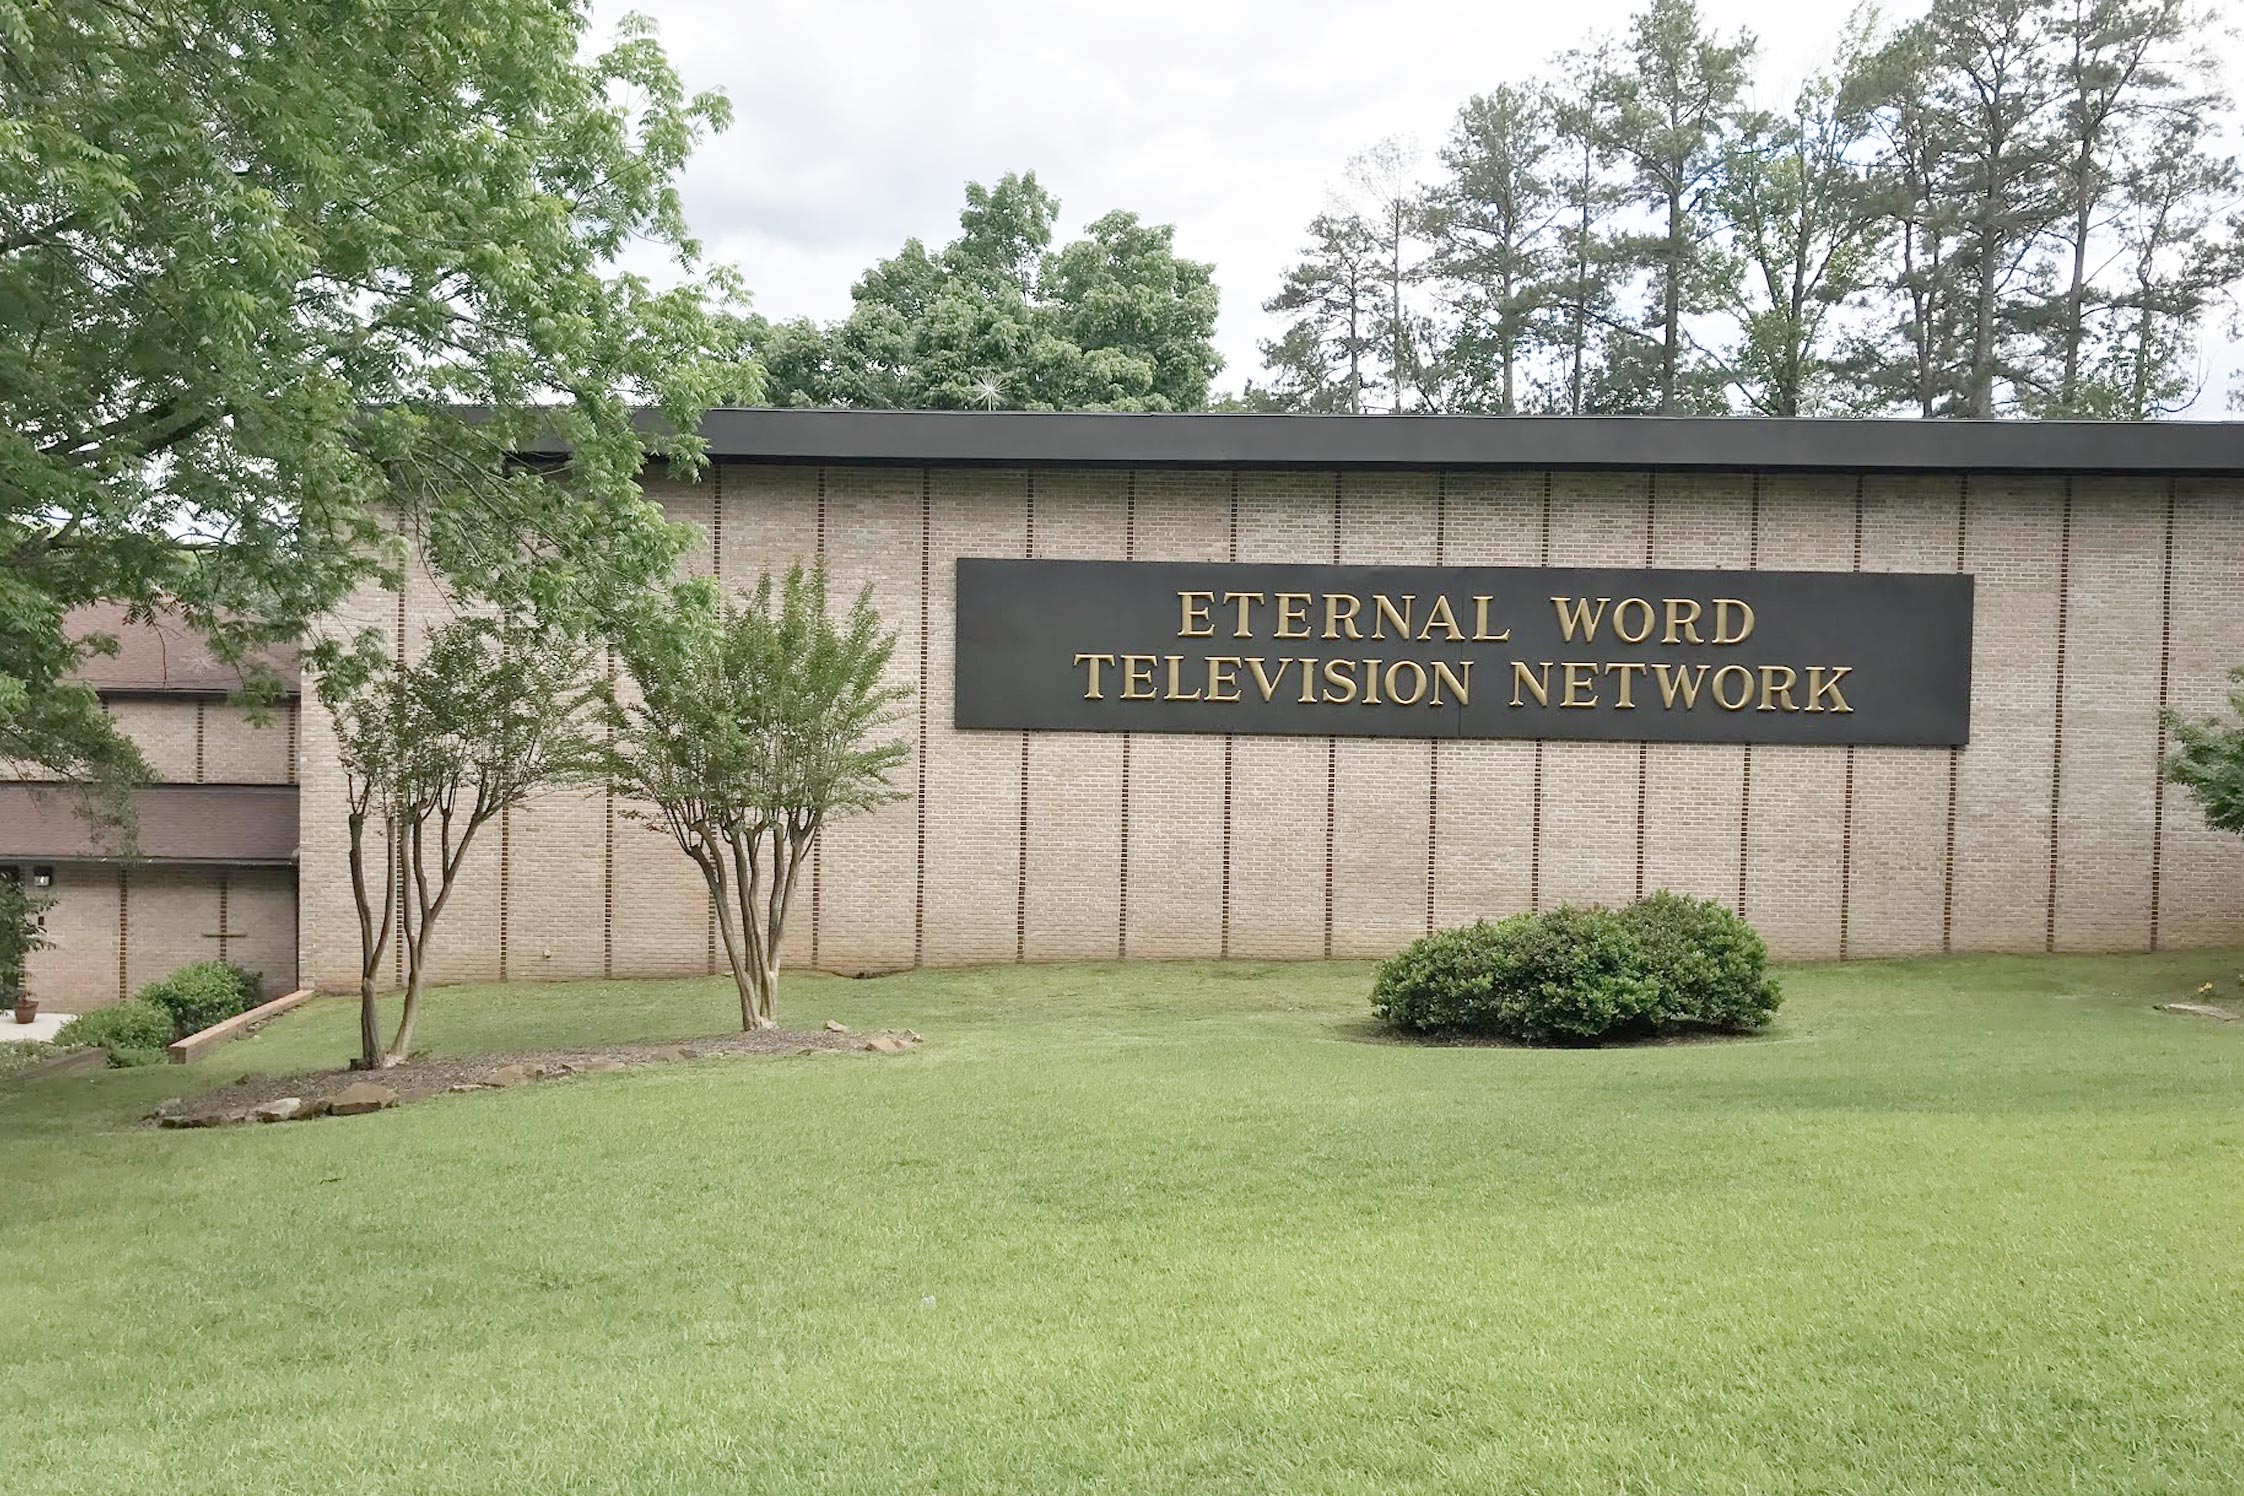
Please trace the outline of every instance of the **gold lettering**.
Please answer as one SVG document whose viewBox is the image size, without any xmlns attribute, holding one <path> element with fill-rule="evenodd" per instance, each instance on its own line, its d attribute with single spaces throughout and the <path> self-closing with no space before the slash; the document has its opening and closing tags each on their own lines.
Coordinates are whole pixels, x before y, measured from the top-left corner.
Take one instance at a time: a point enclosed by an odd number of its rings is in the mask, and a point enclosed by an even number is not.
<svg viewBox="0 0 2244 1496">
<path fill-rule="evenodd" d="M 1327 704 L 1346 704 L 1355 700 L 1357 695 L 1357 685 L 1352 673 L 1353 661 L 1345 659 L 1329 659 L 1323 662 L 1322 676 L 1327 689 L 1322 698 Z M 1336 690 L 1345 691 L 1337 697 L 1331 693 Z"/>
<path fill-rule="evenodd" d="M 1640 598 L 1626 598 L 1617 603 L 1613 610 L 1613 628 L 1615 633 L 1623 642 L 1634 644 L 1644 642 L 1650 635 L 1655 625 L 1655 614 L 1650 602 Z M 1641 626 L 1632 635 L 1623 621 L 1627 610 L 1632 606 L 1638 610 L 1641 618 Z"/>
<path fill-rule="evenodd" d="M 1757 710 L 1764 712 L 1779 710 L 1790 712 L 1798 710 L 1792 699 L 1792 690 L 1797 680 L 1797 673 L 1792 667 L 1765 665 L 1760 667 L 1761 685 L 1761 701 Z M 1781 708 L 1772 705 L 1772 701 L 1781 701 Z"/>
<path fill-rule="evenodd" d="M 1126 654 L 1120 656 L 1120 667 L 1123 677 L 1122 700 L 1146 700 L 1155 698 L 1153 670 L 1160 657 L 1150 654 Z"/>
<path fill-rule="evenodd" d="M 1074 657 L 1074 663 L 1088 666 L 1088 682 L 1083 698 L 1087 700 L 1103 700 L 1100 679 L 1100 664 L 1114 666 L 1116 657 L 1110 653 L 1077 653 Z"/>
<path fill-rule="evenodd" d="M 1316 688 L 1318 677 L 1313 667 L 1318 663 L 1313 658 L 1300 659 L 1302 683 L 1300 699 L 1301 704 L 1314 704 L 1317 700 Z"/>
<path fill-rule="evenodd" d="M 1237 702 L 1242 700 L 1237 674 L 1243 662 L 1238 656 L 1210 656 L 1207 660 L 1206 699 L 1211 702 Z"/>
<path fill-rule="evenodd" d="M 1400 706 L 1416 705 L 1425 696 L 1428 684 L 1428 675 L 1425 667 L 1416 660 L 1398 660 L 1387 667 L 1385 678 L 1386 691 L 1392 704 Z M 1398 672 L 1409 669 L 1415 675 L 1416 686 L 1407 696 L 1397 689 L 1396 680 Z"/>
<path fill-rule="evenodd" d="M 1679 699 L 1685 709 L 1693 709 L 1710 666 L 1703 664 L 1692 666 L 1673 666 L 1663 663 L 1656 663 L 1651 667 L 1658 684 L 1665 708 L 1674 709 Z"/>
<path fill-rule="evenodd" d="M 1829 679 L 1824 678 L 1827 667 L 1810 667 L 1808 674 L 1808 704 L 1804 710 L 1811 712 L 1830 711 L 1849 714 L 1854 710 L 1839 690 L 1839 682 L 1846 675 L 1852 673 L 1853 667 L 1829 667 Z M 1832 703 L 1828 708 L 1819 704 L 1826 695 Z"/>
<path fill-rule="evenodd" d="M 1313 595 L 1308 593 L 1280 593 L 1275 594 L 1277 617 L 1274 637 L 1281 639 L 1307 639 L 1311 636 L 1307 621 L 1307 611 Z"/>
<path fill-rule="evenodd" d="M 1680 642 L 1699 643 L 1703 642 L 1695 624 L 1702 614 L 1702 607 L 1697 601 L 1689 599 L 1670 598 L 1664 600 L 1666 615 L 1666 626 L 1662 642 L 1673 645 Z"/>
<path fill-rule="evenodd" d="M 1512 631 L 1507 627 L 1500 633 L 1489 632 L 1491 606 L 1493 602 L 1493 595 L 1473 595 L 1476 622 L 1473 637 L 1474 642 L 1508 642 Z"/>
<path fill-rule="evenodd" d="M 1598 704 L 1594 691 L 1599 667 L 1595 663 L 1577 662 L 1565 662 L 1562 667 L 1564 679 L 1564 690 L 1560 704 L 1561 708 L 1592 708 Z M 1580 692 L 1590 692 L 1588 699 L 1576 699 Z"/>
<path fill-rule="evenodd" d="M 1617 709 L 1633 709 L 1633 679 L 1631 672 L 1641 675 L 1648 667 L 1642 662 L 1630 661 L 1608 664 L 1605 669 L 1614 674 L 1618 682 L 1618 694 L 1614 704 Z"/>
<path fill-rule="evenodd" d="M 1755 621 L 1754 610 L 1742 600 L 1722 598 L 1715 600 L 1715 635 L 1712 642 L 1718 645 L 1733 645 L 1741 642 L 1753 632 Z M 1742 616 L 1736 631 L 1730 632 L 1729 624 L 1730 612 L 1734 609 Z"/>
<path fill-rule="evenodd" d="M 1254 679 L 1263 701 L 1270 701 L 1283 681 L 1288 667 L 1294 662 L 1288 657 L 1280 657 L 1276 676 L 1269 676 L 1264 669 L 1263 657 L 1248 657 L 1246 664 Z"/>
<path fill-rule="evenodd" d="M 1265 594 L 1258 592 L 1225 592 L 1222 601 L 1227 604 L 1236 603 L 1236 622 L 1233 634 L 1235 638 L 1252 638 L 1249 614 L 1250 605 L 1265 602 Z"/>
<path fill-rule="evenodd" d="M 1402 595 L 1403 608 L 1398 611 L 1387 594 L 1374 594 L 1375 613 L 1373 638 L 1387 638 L 1385 630 L 1390 621 L 1394 624 L 1399 638 L 1407 639 L 1411 637 L 1411 616 L 1416 595 Z"/>
<path fill-rule="evenodd" d="M 1379 693 L 1380 676 L 1379 667 L 1382 662 L 1377 659 L 1365 660 L 1363 705 L 1374 706 L 1381 704 Z"/>
<path fill-rule="evenodd" d="M 1461 641 L 1465 636 L 1456 621 L 1448 599 L 1445 595 L 1437 594 L 1436 600 L 1416 637 L 1421 640 L 1429 639 L 1436 628 L 1444 629 L 1451 641 Z"/>
<path fill-rule="evenodd" d="M 1510 705 L 1520 707 L 1524 705 L 1521 694 L 1522 688 L 1534 695 L 1539 706 L 1549 707 L 1549 682 L 1550 662 L 1540 662 L 1540 677 L 1530 674 L 1530 668 L 1527 662 L 1514 660 L 1513 665 L 1514 690 Z"/>
<path fill-rule="evenodd" d="M 1355 640 L 1362 637 L 1355 620 L 1362 609 L 1360 599 L 1348 594 L 1326 594 L 1326 622 L 1323 637 L 1328 640 L 1343 638 L 1340 628 L 1345 625 L 1345 637 Z"/>
<path fill-rule="evenodd" d="M 1593 611 L 1589 599 L 1572 599 L 1564 597 L 1553 597 L 1564 639 L 1573 643 L 1579 630 L 1581 639 L 1594 642 L 1598 625 L 1610 600 L 1606 598 L 1598 598 Z"/>
<path fill-rule="evenodd" d="M 1214 596 L 1212 591 L 1179 591 L 1181 617 L 1179 638 L 1211 637 L 1214 631 L 1210 617 L 1210 609 Z"/>
<path fill-rule="evenodd" d="M 1442 697 L 1442 687 L 1446 683 L 1460 705 L 1469 704 L 1469 683 L 1473 662 L 1468 660 L 1461 663 L 1461 673 L 1452 670 L 1447 662 L 1439 661 L 1432 662 L 1433 680 L 1433 696 L 1430 704 L 1437 707 L 1445 704 Z"/>
<path fill-rule="evenodd" d="M 1714 672 L 1711 689 L 1716 704 L 1726 711 L 1742 710 L 1753 699 L 1755 684 L 1754 673 L 1750 668 L 1740 665 L 1727 665 Z M 1734 675 L 1742 686 L 1736 701 L 1727 699 L 1724 692 L 1724 682 Z"/>
<path fill-rule="evenodd" d="M 1203 699 L 1201 692 L 1196 690 L 1187 695 L 1182 688 L 1180 673 L 1184 656 L 1172 654 L 1167 656 L 1167 690 L 1166 699 L 1174 701 L 1198 701 Z"/>
</svg>

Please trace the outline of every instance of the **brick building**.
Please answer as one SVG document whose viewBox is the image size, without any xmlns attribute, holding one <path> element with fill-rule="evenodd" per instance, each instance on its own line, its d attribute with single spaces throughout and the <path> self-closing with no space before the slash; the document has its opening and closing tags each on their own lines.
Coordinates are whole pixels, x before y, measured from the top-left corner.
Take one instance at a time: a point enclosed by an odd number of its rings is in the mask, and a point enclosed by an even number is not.
<svg viewBox="0 0 2244 1496">
<path fill-rule="evenodd" d="M 1738 906 L 1788 959 L 1959 951 L 2124 950 L 2233 943 L 2244 933 L 2244 842 L 2206 830 L 2193 803 L 2159 780 L 2160 709 L 2215 710 L 2244 642 L 2244 427 L 1546 418 L 1353 418 L 718 411 L 708 421 L 714 465 L 693 487 L 650 478 L 649 493 L 700 534 L 690 566 L 740 584 L 797 558 L 824 557 L 840 590 L 865 586 L 900 639 L 895 668 L 913 691 L 904 800 L 829 829 L 796 907 L 790 961 L 847 972 L 1013 960 L 1379 957 L 1433 925 L 1671 886 Z M 1953 746 L 1142 732 L 960 730 L 952 717 L 959 557 L 1943 574 L 1971 576 L 1969 743 Z M 446 917 L 437 976 L 452 981 L 704 974 L 718 968 L 706 897 L 694 869 L 613 794 L 554 796 L 490 828 Z M 308 980 L 347 988 L 357 962 L 335 760 L 317 712 L 304 719 L 303 966 Z M 414 649 L 440 604 L 419 578 L 405 593 L 361 596 L 346 613 Z"/>
<path fill-rule="evenodd" d="M 144 984 L 194 961 L 224 956 L 262 974 L 269 995 L 291 990 L 296 979 L 298 683 L 294 651 L 280 651 L 269 662 L 284 683 L 283 698 L 260 713 L 236 703 L 243 683 L 237 671 L 214 661 L 193 635 L 175 623 L 132 624 L 116 606 L 79 610 L 67 623 L 74 638 L 103 633 L 119 641 L 116 654 L 91 657 L 81 670 L 115 721 L 142 749 L 154 781 L 137 792 L 137 845 L 131 858 L 78 815 L 68 790 L 33 780 L 0 781 L 0 863 L 54 900 L 44 919 L 51 947 L 30 957 L 26 988 L 52 1011 L 73 1012 L 121 1000 Z"/>
</svg>

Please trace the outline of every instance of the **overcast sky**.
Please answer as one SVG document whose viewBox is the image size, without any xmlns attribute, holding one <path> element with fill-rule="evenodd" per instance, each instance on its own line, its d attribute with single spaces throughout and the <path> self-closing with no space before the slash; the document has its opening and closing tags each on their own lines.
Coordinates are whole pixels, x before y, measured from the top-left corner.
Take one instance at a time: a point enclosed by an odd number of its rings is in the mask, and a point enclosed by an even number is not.
<svg viewBox="0 0 2244 1496">
<path fill-rule="evenodd" d="M 1386 136 L 1404 136 L 1430 155 L 1468 95 L 1540 73 L 1551 54 L 1626 25 L 1632 0 L 1424 0 L 1389 7 L 1315 0 L 1137 0 L 1126 6 L 987 0 L 971 5 L 846 0 L 782 5 L 720 0 L 595 0 L 599 34 L 630 9 L 650 14 L 691 87 L 721 87 L 735 105 L 734 127 L 700 149 L 684 180 L 688 217 L 714 258 L 740 266 L 763 314 L 831 318 L 847 312 L 852 281 L 912 235 L 937 244 L 953 236 L 964 183 L 1031 168 L 1062 203 L 1061 238 L 1116 207 L 1176 226 L 1179 252 L 1214 264 L 1222 298 L 1219 389 L 1261 372 L 1255 343 L 1275 330 L 1260 306 L 1293 258 L 1303 226 L 1340 182 L 1347 157 Z M 1750 29 L 1760 40 L 1757 99 L 1779 105 L 1825 61 L 1853 0 L 1701 0 L 1701 10 L 1722 30 Z M 2194 414 L 2219 415 L 2234 348 L 2209 348 L 2215 375 Z M 2233 88 L 2244 75 L 2244 47 L 2231 35 L 2218 38 Z M 1913 14 L 1922 4 L 1892 0 L 1888 16 Z"/>
</svg>

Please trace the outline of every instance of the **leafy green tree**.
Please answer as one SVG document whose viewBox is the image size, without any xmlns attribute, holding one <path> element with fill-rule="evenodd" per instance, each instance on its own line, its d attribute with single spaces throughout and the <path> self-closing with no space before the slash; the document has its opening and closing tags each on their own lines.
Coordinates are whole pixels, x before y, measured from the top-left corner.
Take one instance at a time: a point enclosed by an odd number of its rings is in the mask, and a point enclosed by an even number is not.
<svg viewBox="0 0 2244 1496">
<path fill-rule="evenodd" d="M 959 238 L 936 252 L 915 239 L 867 272 L 853 289 L 852 314 L 823 330 L 804 320 L 761 327 L 756 340 L 769 374 L 773 403 L 877 408 L 1189 410 L 1206 406 L 1210 378 L 1221 364 L 1211 345 L 1218 301 L 1211 266 L 1176 256 L 1171 226 L 1144 224 L 1131 212 L 1111 212 L 1090 225 L 1085 238 L 1052 250 L 1059 202 L 1030 174 L 1007 174 L 992 188 L 969 182 Z"/>
<path fill-rule="evenodd" d="M 2244 667 L 2231 672 L 2232 688 L 2228 704 L 2230 716 L 2192 719 L 2170 712 L 2164 721 L 2175 745 L 2163 761 L 2166 778 L 2190 791 L 2213 829 L 2244 835 Z"/>
<path fill-rule="evenodd" d="M 1288 271 L 1279 292 L 1263 304 L 1266 312 L 1291 314 L 1293 320 L 1279 337 L 1260 344 L 1272 375 L 1271 398 L 1283 408 L 1294 411 L 1364 413 L 1375 384 L 1368 365 L 1378 352 L 1382 296 L 1379 243 L 1369 226 L 1357 215 L 1327 212 L 1311 220 L 1300 261 Z"/>
<path fill-rule="evenodd" d="M 361 1067 L 390 1067 L 409 1057 L 439 923 L 476 835 L 491 820 L 542 792 L 594 779 L 600 766 L 591 730 L 595 697 L 584 644 L 520 620 L 468 617 L 432 630 L 420 660 L 322 676 L 319 689 L 335 720 L 345 790 L 349 867 L 361 939 Z M 400 943 L 405 964 L 404 1000 L 398 1027 L 386 1046 L 381 1043 L 375 995 L 381 965 L 392 938 Z"/>
<path fill-rule="evenodd" d="M 704 875 L 746 1030 L 775 1025 L 781 946 L 799 875 L 826 822 L 901 798 L 889 778 L 910 755 L 907 743 L 881 734 L 898 719 L 910 691 L 887 676 L 897 636 L 884 628 L 866 590 L 838 621 L 829 607 L 827 574 L 797 564 L 777 584 L 767 572 L 745 599 L 728 599 L 707 579 L 682 582 L 645 600 L 622 632 L 618 653 L 633 689 L 606 706 L 612 744 L 603 752 L 606 775 L 646 807 L 632 814 L 672 839 Z"/>
<path fill-rule="evenodd" d="M 1613 407 L 1640 408 L 1625 392 L 1616 401 L 1599 394 L 1598 365 L 1607 360 L 1605 345 L 1619 336 L 1616 304 L 1622 271 L 1612 223 L 1626 202 L 1626 189 L 1613 179 L 1596 103 L 1598 82 L 1614 68 L 1609 46 L 1603 44 L 1568 54 L 1562 61 L 1564 73 L 1550 104 L 1559 164 L 1551 179 L 1558 206 L 1556 268 L 1549 290 L 1549 308 L 1558 324 L 1554 335 L 1559 365 L 1549 406 L 1565 413 L 1581 414 Z"/>
<path fill-rule="evenodd" d="M 1655 0 L 1633 19 L 1622 66 L 1595 81 L 1605 149 L 1627 169 L 1638 201 L 1654 216 L 1650 229 L 1625 236 L 1621 246 L 1650 277 L 1652 294 L 1638 334 L 1657 345 L 1657 411 L 1665 415 L 1708 404 L 1709 396 L 1693 388 L 1687 321 L 1718 306 L 1734 273 L 1720 239 L 1721 220 L 1716 202 L 1755 48 L 1750 34 L 1727 41 L 1707 29 L 1694 0 Z"/>
<path fill-rule="evenodd" d="M 68 611 L 99 600 L 176 609 L 222 659 L 247 665 L 262 644 L 294 637 L 352 586 L 397 564 L 384 538 L 392 512 L 463 593 L 509 593 L 551 608 L 591 608 L 671 566 L 677 540 L 637 491 L 646 457 L 695 462 L 699 416 L 711 404 L 756 393 L 730 276 L 702 270 L 673 184 L 694 144 L 728 118 L 721 97 L 686 94 L 644 21 L 626 21 L 612 47 L 588 53 L 583 0 L 0 0 L 0 447 L 0 752 L 59 778 L 123 786 L 140 763 L 70 672 L 100 642 L 65 638 Z M 614 267 L 635 246 L 668 254 L 680 277 L 669 290 Z M 566 442 L 569 459 L 537 472 L 508 459 L 543 434 Z M 643 404 L 661 418 L 643 430 L 632 411 Z"/>
<path fill-rule="evenodd" d="M 26 962 L 32 953 L 50 947 L 41 918 L 53 904 L 53 899 L 32 894 L 17 877 L 0 877 L 0 1008 L 12 1007 L 25 991 Z"/>
</svg>

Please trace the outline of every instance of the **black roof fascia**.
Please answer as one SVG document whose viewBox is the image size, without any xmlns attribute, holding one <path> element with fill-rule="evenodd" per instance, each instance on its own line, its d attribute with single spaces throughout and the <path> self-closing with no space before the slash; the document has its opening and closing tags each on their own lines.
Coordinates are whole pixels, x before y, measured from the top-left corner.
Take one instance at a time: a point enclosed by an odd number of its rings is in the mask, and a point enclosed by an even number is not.
<svg viewBox="0 0 2244 1496">
<path fill-rule="evenodd" d="M 2062 422 L 1702 417 L 1040 413 L 741 408 L 711 410 L 702 424 L 711 456 L 735 461 L 916 466 L 1333 469 L 1548 469 L 2164 475 L 2244 473 L 2244 422 Z"/>
</svg>

